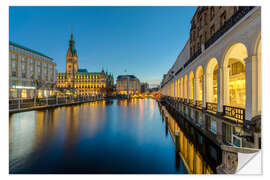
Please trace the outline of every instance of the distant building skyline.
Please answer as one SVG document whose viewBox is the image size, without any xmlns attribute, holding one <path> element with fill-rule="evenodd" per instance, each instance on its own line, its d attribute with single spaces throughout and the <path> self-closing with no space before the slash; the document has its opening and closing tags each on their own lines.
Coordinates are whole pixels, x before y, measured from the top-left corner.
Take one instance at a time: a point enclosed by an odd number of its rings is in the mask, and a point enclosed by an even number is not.
<svg viewBox="0 0 270 180">
<path fill-rule="evenodd" d="M 9 10 L 9 40 L 24 46 L 33 48 L 53 58 L 57 64 L 56 68 L 58 72 L 65 72 L 65 66 L 66 45 L 72 31 L 76 40 L 76 45 L 78 56 L 80 60 L 80 68 L 84 68 L 94 72 L 103 70 L 112 72 L 115 78 L 121 74 L 135 74 L 141 81 L 149 83 L 150 87 L 153 84 L 159 84 L 163 76 L 173 63 L 188 39 L 190 27 L 190 20 L 196 10 L 196 7 L 97 7 L 93 6 L 87 7 L 31 7 L 23 6 L 19 7 L 11 6 Z"/>
</svg>

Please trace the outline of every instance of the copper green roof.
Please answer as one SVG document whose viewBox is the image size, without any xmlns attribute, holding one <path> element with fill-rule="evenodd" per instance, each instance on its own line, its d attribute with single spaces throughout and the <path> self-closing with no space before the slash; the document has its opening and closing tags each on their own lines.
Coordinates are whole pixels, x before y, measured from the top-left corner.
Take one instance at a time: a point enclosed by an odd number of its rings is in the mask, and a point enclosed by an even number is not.
<svg viewBox="0 0 270 180">
<path fill-rule="evenodd" d="M 53 59 L 39 52 L 32 49 L 26 47 L 18 44 L 14 42 L 9 41 L 9 44 L 20 48 L 31 52 L 39 55 L 47 58 L 51 60 L 53 60 Z"/>
<path fill-rule="evenodd" d="M 102 73 L 98 72 L 79 72 L 75 73 L 75 75 L 99 75 Z M 58 75 L 64 75 L 67 73 L 63 72 L 59 72 Z"/>
</svg>

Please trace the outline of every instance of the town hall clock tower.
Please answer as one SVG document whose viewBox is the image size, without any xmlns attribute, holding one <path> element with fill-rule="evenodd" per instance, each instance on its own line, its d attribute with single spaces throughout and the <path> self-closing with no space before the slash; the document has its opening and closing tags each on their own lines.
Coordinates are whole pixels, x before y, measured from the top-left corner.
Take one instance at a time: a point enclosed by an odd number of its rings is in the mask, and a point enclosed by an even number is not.
<svg viewBox="0 0 270 180">
<path fill-rule="evenodd" d="M 73 33 L 71 33 L 71 36 L 69 42 L 69 47 L 66 56 L 66 71 L 67 87 L 74 88 L 74 79 L 75 75 L 78 71 L 78 61 L 77 52 L 75 48 L 75 41 L 73 39 Z"/>
</svg>

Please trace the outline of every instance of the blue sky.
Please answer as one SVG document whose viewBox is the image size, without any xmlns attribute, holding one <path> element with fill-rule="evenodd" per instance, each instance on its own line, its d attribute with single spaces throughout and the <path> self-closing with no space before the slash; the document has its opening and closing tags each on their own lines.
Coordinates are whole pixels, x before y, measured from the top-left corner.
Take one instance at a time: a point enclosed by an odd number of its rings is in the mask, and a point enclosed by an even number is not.
<svg viewBox="0 0 270 180">
<path fill-rule="evenodd" d="M 153 84 L 159 84 L 163 76 L 172 65 L 189 37 L 190 23 L 192 17 L 197 7 L 86 7 L 22 7 L 10 7 L 9 12 L 9 39 L 17 43 L 45 54 L 50 57 L 52 57 L 57 65 L 57 69 L 60 73 L 65 71 L 65 58 L 71 31 L 73 31 L 79 62 L 79 68 L 86 68 L 90 71 L 101 71 L 102 67 L 112 73 L 116 79 L 117 75 L 125 74 L 125 68 L 128 74 L 133 74 L 138 77 L 141 81 Z"/>
</svg>

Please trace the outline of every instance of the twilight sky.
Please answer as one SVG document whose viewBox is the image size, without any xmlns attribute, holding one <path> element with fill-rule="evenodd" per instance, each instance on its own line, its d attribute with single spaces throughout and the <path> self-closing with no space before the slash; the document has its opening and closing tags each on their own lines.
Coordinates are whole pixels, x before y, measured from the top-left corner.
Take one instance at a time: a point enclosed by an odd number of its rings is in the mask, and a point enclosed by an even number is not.
<svg viewBox="0 0 270 180">
<path fill-rule="evenodd" d="M 65 57 L 67 50 L 71 31 L 73 31 L 78 57 L 79 68 L 87 68 L 89 72 L 93 72 L 101 71 L 102 67 L 109 72 L 113 73 L 116 80 L 117 75 L 126 74 L 125 69 L 127 69 L 127 73 L 137 76 L 141 82 L 147 82 L 150 84 L 159 84 L 163 76 L 172 65 L 188 39 L 191 19 L 197 7 L 94 7 L 79 7 L 25 7 L 27 6 L 16 7 L 12 6 L 9 10 L 9 39 L 14 42 L 40 52 L 52 58 L 57 65 L 56 67 L 59 72 L 65 72 Z"/>
</svg>

